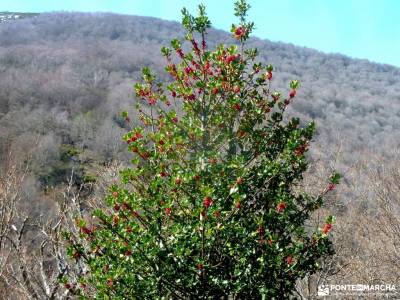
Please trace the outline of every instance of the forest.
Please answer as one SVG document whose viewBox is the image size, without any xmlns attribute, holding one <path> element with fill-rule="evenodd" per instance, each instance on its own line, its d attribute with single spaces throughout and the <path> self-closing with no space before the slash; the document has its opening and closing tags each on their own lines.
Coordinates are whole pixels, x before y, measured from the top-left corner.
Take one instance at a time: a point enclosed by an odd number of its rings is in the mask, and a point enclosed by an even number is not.
<svg viewBox="0 0 400 300">
<path fill-rule="evenodd" d="M 74 228 L 74 223 L 66 220 L 74 214 L 85 214 L 85 208 L 102 206 L 101 197 L 109 183 L 114 182 L 116 173 L 132 159 L 121 136 L 129 130 L 120 112 L 127 110 L 137 123 L 133 104 L 137 101 L 134 91 L 134 83 L 140 79 L 142 66 L 149 66 L 164 81 L 170 80 L 164 69 L 164 61 L 160 54 L 160 48 L 176 36 L 183 40 L 183 31 L 179 23 L 147 17 L 120 15 L 108 13 L 45 13 L 0 23 L 0 163 L 1 219 L 3 223 L 0 229 L 0 287 L 9 299 L 68 299 L 68 293 L 57 282 L 58 275 L 66 273 L 68 263 L 61 246 L 61 226 L 56 226 L 59 215 L 63 213 L 63 227 Z M 345 174 L 343 182 L 329 198 L 325 210 L 337 215 L 337 226 L 332 235 L 337 254 L 332 260 L 325 263 L 323 272 L 298 283 L 298 297 L 305 299 L 316 299 L 316 286 L 321 282 L 347 283 L 352 282 L 374 284 L 380 282 L 400 284 L 399 242 L 400 230 L 400 195 L 399 190 L 400 170 L 399 141 L 400 117 L 400 68 L 352 58 L 339 54 L 327 54 L 311 49 L 251 37 L 248 47 L 257 47 L 262 62 L 274 65 L 273 87 L 279 89 L 285 89 L 293 77 L 302 82 L 296 98 L 288 113 L 299 118 L 305 123 L 315 119 L 317 126 L 317 134 L 308 155 L 313 164 L 304 179 L 304 188 L 312 190 L 321 185 L 321 180 L 334 168 Z M 211 29 L 207 37 L 211 48 L 222 42 L 232 43 L 230 34 L 221 30 Z M 10 247 L 2 236 L 9 236 L 18 245 Z M 20 261 L 14 261 L 15 248 L 19 254 Z M 68 205 L 70 210 L 61 212 Z"/>
</svg>

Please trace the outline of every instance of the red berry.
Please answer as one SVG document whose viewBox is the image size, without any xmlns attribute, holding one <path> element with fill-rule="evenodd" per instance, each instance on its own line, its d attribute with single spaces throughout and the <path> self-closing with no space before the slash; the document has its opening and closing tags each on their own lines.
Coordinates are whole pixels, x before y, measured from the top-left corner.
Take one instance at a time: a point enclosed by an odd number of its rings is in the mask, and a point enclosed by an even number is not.
<svg viewBox="0 0 400 300">
<path fill-rule="evenodd" d="M 175 91 L 172 91 L 171 95 L 173 95 L 171 96 L 175 98 L 177 94 L 176 93 Z"/>
<path fill-rule="evenodd" d="M 172 122 L 177 123 L 178 122 L 178 118 L 177 117 L 173 117 L 175 118 L 172 118 Z"/>
<path fill-rule="evenodd" d="M 136 132 L 130 139 L 129 141 L 128 139 L 128 143 L 134 142 L 139 139 L 143 137 L 143 136 L 140 132 Z"/>
<path fill-rule="evenodd" d="M 208 196 L 204 198 L 203 202 L 203 206 L 207 209 L 211 206 L 213 202 L 211 197 Z"/>
<path fill-rule="evenodd" d="M 234 34 L 234 35 L 236 39 L 240 39 L 244 36 L 245 32 L 245 28 L 241 26 L 240 26 L 236 28 Z"/>
<path fill-rule="evenodd" d="M 303 153 L 307 150 L 308 144 L 306 143 L 307 144 L 303 144 L 299 146 L 294 150 L 294 154 L 297 156 L 299 156 L 303 155 Z"/>
<path fill-rule="evenodd" d="M 285 202 L 282 202 L 278 203 L 276 211 L 279 213 L 282 213 L 286 208 L 286 204 Z"/>
<path fill-rule="evenodd" d="M 225 60 L 225 63 L 228 64 L 229 64 L 237 59 L 238 58 L 234 55 L 228 55 Z"/>
<path fill-rule="evenodd" d="M 144 159 L 148 159 L 150 157 L 150 153 L 146 152 L 142 152 L 144 153 L 140 153 L 140 156 Z"/>
<path fill-rule="evenodd" d="M 270 72 L 267 72 L 265 76 L 267 78 L 265 79 L 271 80 L 273 75 L 272 76 L 272 72 L 268 71 Z"/>
<path fill-rule="evenodd" d="M 111 279 L 107 279 L 107 285 L 108 287 L 112 287 L 113 285 L 113 280 Z"/>
<path fill-rule="evenodd" d="M 117 211 L 121 210 L 120 209 L 120 206 L 117 204 L 114 205 L 114 210 Z"/>
<path fill-rule="evenodd" d="M 193 73 L 193 69 L 189 66 L 187 66 L 187 68 L 186 66 L 184 70 L 186 74 L 190 74 Z"/>
<path fill-rule="evenodd" d="M 119 222 L 119 218 L 118 215 L 114 215 L 113 218 L 113 223 L 116 224 Z"/>
<path fill-rule="evenodd" d="M 236 201 L 235 207 L 238 209 L 242 208 L 241 207 L 241 203 L 238 201 L 237 203 Z"/>
<path fill-rule="evenodd" d="M 331 183 L 328 185 L 328 191 L 332 191 L 335 187 L 335 184 Z"/>
<path fill-rule="evenodd" d="M 233 108 L 238 111 L 242 110 L 241 109 L 241 105 L 238 103 L 237 103 L 233 105 Z"/>
<path fill-rule="evenodd" d="M 125 210 L 130 209 L 130 207 L 128 203 L 124 202 L 121 206 L 121 208 Z"/>
<path fill-rule="evenodd" d="M 272 99 L 273 97 L 274 101 L 278 101 L 279 100 L 279 96 L 281 96 L 277 93 L 273 93 L 272 95 Z"/>
<path fill-rule="evenodd" d="M 157 100 L 153 97 L 152 97 L 148 99 L 148 103 L 149 105 L 153 105 L 157 103 L 156 102 Z"/>
<path fill-rule="evenodd" d="M 296 95 L 296 90 L 291 90 L 290 95 L 289 93 L 290 98 L 294 98 Z"/>
<path fill-rule="evenodd" d="M 195 96 L 193 93 L 188 96 L 187 97 L 188 100 L 193 101 L 197 98 Z"/>
<path fill-rule="evenodd" d="M 286 256 L 286 261 L 288 265 L 292 264 L 293 262 L 293 257 L 292 256 L 288 256 L 287 258 Z"/>
<path fill-rule="evenodd" d="M 240 87 L 238 86 L 234 86 L 233 91 L 235 93 L 239 93 L 240 91 Z"/>
<path fill-rule="evenodd" d="M 197 42 L 193 39 L 191 39 L 191 44 L 192 42 L 193 47 L 196 51 L 199 50 Z"/>
<path fill-rule="evenodd" d="M 176 51 L 181 58 L 185 57 L 184 56 L 184 54 L 181 48 L 178 48 Z"/>
<path fill-rule="evenodd" d="M 165 211 L 166 215 L 170 215 L 172 211 L 170 207 L 166 207 L 168 208 L 165 208 Z"/>
<path fill-rule="evenodd" d="M 326 223 L 322 230 L 322 231 L 324 234 L 328 234 L 331 229 L 332 229 L 332 224 L 330 223 Z"/>
<path fill-rule="evenodd" d="M 175 184 L 178 185 L 182 183 L 182 180 L 180 178 L 176 178 L 175 180 Z"/>
<path fill-rule="evenodd" d="M 259 233 L 260 237 L 264 236 L 265 232 L 265 228 L 263 226 L 259 226 L 258 231 L 258 235 Z"/>
<path fill-rule="evenodd" d="M 212 93 L 215 95 L 219 93 L 219 89 L 215 87 L 215 88 L 212 89 Z"/>
<path fill-rule="evenodd" d="M 246 134 L 247 133 L 242 130 L 239 130 L 237 133 L 238 137 L 243 138 Z"/>
<path fill-rule="evenodd" d="M 215 211 L 213 214 L 216 218 L 220 217 L 221 214 L 220 211 Z"/>
<path fill-rule="evenodd" d="M 88 228 L 84 226 L 84 227 L 81 228 L 81 231 L 86 234 L 88 234 L 88 235 L 92 233 L 92 232 L 93 231 Z"/>
</svg>

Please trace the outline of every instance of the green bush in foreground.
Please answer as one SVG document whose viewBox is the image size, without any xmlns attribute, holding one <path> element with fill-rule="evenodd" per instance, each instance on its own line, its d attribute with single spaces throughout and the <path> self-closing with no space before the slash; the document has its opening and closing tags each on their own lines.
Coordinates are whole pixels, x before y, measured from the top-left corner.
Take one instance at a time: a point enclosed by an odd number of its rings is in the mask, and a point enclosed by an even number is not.
<svg viewBox="0 0 400 300">
<path fill-rule="evenodd" d="M 132 166 L 121 172 L 122 184 L 111 186 L 106 201 L 113 211 L 99 210 L 93 212 L 95 222 L 88 224 L 83 220 L 77 220 L 82 236 L 77 240 L 66 234 L 71 244 L 69 252 L 73 258 L 86 264 L 87 272 L 83 272 L 79 283 L 64 283 L 71 292 L 84 298 L 117 299 L 217 299 L 230 296 L 236 299 L 281 299 L 289 297 L 294 290 L 296 280 L 316 271 L 320 258 L 333 254 L 332 246 L 327 236 L 334 220 L 330 216 L 317 232 L 307 232 L 304 225 L 310 214 L 323 205 L 323 195 L 333 189 L 339 178 L 337 174 L 332 176 L 326 189 L 316 196 L 296 192 L 292 189 L 300 183 L 307 168 L 306 153 L 315 130 L 314 123 L 301 127 L 298 118 L 284 118 L 285 109 L 295 100 L 299 82 L 293 79 L 287 94 L 272 90 L 273 66 L 256 62 L 257 50 L 245 48 L 245 44 L 254 26 L 245 20 L 249 5 L 242 0 L 235 3 L 235 12 L 240 24 L 232 26 L 232 33 L 238 44 L 227 47 L 222 44 L 212 51 L 207 48 L 205 37 L 210 24 L 204 6 L 200 5 L 198 16 L 194 17 L 183 8 L 183 25 L 187 32 L 185 45 L 175 38 L 171 43 L 172 48 L 161 48 L 167 62 L 166 70 L 173 79 L 165 88 L 147 67 L 143 71 L 143 82 L 135 85 L 136 94 L 140 99 L 137 108 L 141 125 L 133 128 L 123 137 L 133 155 Z M 128 114 L 124 113 L 125 120 L 130 123 Z"/>
</svg>

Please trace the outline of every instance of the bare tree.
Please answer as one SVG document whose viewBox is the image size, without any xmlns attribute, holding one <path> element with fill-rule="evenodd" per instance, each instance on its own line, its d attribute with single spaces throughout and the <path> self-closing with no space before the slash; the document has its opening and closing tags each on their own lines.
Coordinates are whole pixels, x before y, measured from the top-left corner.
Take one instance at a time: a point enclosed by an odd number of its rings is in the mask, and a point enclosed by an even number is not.
<svg viewBox="0 0 400 300">
<path fill-rule="evenodd" d="M 86 271 L 84 265 L 69 264 L 69 259 L 66 252 L 66 241 L 61 234 L 66 230 L 76 237 L 80 234 L 75 222 L 76 218 L 85 217 L 81 194 L 82 187 L 76 188 L 73 181 L 73 173 L 56 203 L 55 215 L 45 216 L 34 216 L 28 211 L 23 211 L 21 203 L 21 187 L 28 171 L 27 167 L 21 170 L 10 160 L 4 166 L 0 178 L 0 279 L 6 299 L 65 299 L 70 298 L 70 289 L 66 288 L 77 283 L 74 276 Z M 63 284 L 63 277 L 68 275 L 71 283 Z"/>
</svg>

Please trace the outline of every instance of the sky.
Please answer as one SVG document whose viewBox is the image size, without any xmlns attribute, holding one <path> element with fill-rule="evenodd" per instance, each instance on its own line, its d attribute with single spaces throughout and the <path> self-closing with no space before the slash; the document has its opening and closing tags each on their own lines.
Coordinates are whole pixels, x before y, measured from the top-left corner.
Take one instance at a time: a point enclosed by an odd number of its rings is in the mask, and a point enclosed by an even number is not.
<svg viewBox="0 0 400 300">
<path fill-rule="evenodd" d="M 312 48 L 329 53 L 341 53 L 356 58 L 364 58 L 372 61 L 394 65 L 400 67 L 400 0 L 248 0 L 252 7 L 249 13 L 249 19 L 255 22 L 256 28 L 254 32 L 255 36 L 273 41 L 279 41 Z M 236 21 L 233 15 L 233 0 L 107 0 L 0 0 L 0 11 L 37 12 L 65 11 L 106 12 L 158 17 L 163 19 L 180 21 L 180 9 L 184 6 L 194 13 L 198 4 L 203 3 L 207 6 L 207 10 L 214 27 L 225 30 L 229 30 L 232 23 Z"/>
</svg>

